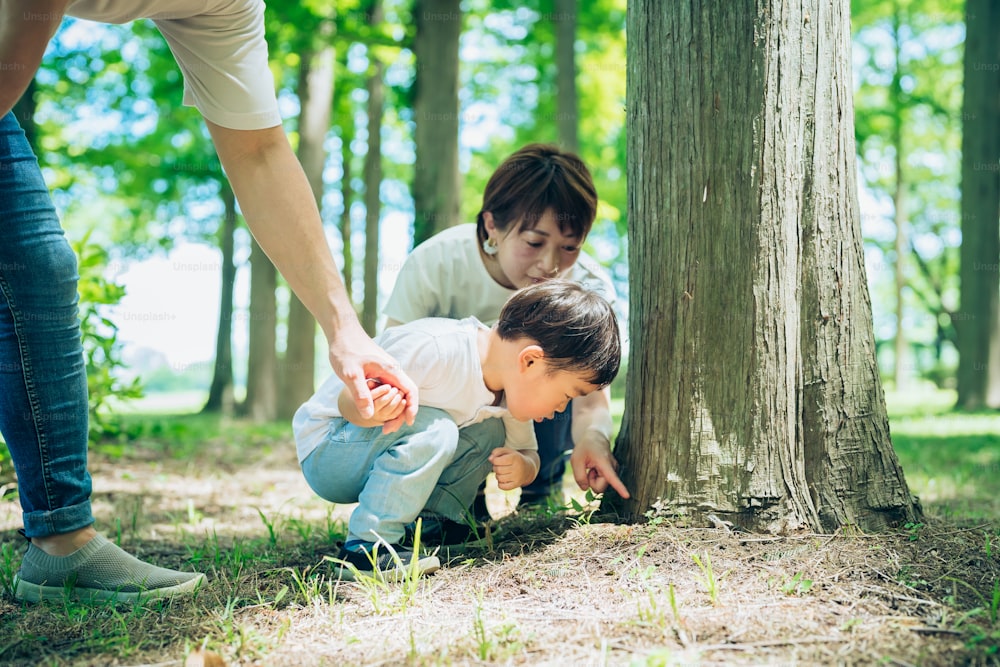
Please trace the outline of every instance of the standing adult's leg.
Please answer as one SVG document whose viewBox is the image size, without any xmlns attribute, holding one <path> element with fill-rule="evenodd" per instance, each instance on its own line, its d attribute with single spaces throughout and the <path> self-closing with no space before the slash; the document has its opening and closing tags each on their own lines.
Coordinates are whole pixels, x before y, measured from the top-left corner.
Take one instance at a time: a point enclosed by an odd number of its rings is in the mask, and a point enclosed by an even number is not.
<svg viewBox="0 0 1000 667">
<path fill-rule="evenodd" d="M 88 413 L 87 385 L 77 308 L 77 262 L 61 228 L 37 162 L 12 112 L 0 120 L 0 431 L 9 447 L 17 475 L 25 532 L 32 539 L 78 530 L 94 523 L 90 505 L 91 479 L 87 471 Z"/>
<path fill-rule="evenodd" d="M 77 308 L 77 260 L 64 236 L 35 156 L 12 112 L 0 119 L 0 431 L 11 453 L 17 478 L 26 537 L 32 539 L 15 580 L 15 597 L 30 601 L 69 595 L 82 599 L 131 601 L 192 591 L 204 579 L 203 575 L 160 568 L 140 561 L 92 531 L 91 479 L 87 469 L 88 418 L 87 385 Z"/>
</svg>

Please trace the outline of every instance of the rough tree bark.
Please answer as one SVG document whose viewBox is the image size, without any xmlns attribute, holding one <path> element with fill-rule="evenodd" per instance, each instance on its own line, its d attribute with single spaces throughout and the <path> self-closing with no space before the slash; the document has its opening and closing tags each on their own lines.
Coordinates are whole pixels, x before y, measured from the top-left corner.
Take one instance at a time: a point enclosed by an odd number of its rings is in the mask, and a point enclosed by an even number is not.
<svg viewBox="0 0 1000 667">
<path fill-rule="evenodd" d="M 462 25 L 462 13 L 459 0 L 416 0 L 413 8 L 416 31 L 413 46 L 416 62 L 414 110 L 415 120 L 415 165 L 412 192 L 415 210 L 414 246 L 441 230 L 457 223 L 460 209 L 460 179 L 458 161 L 459 99 L 459 41 Z"/>
<path fill-rule="evenodd" d="M 964 69 L 963 136 L 961 224 L 962 234 L 960 279 L 961 283 L 960 310 L 952 316 L 957 330 L 960 359 L 958 373 L 958 407 L 971 410 L 987 408 L 1000 409 L 1000 40 L 996 37 L 1000 31 L 1000 5 L 994 0 L 968 0 L 966 6 L 967 26 Z"/>
<path fill-rule="evenodd" d="M 915 518 L 919 513 L 893 452 L 875 354 L 857 208 L 848 4 L 823 0 L 704 2 L 631 1 L 628 16 L 628 81 L 627 90 L 630 287 L 630 356 L 625 415 L 615 451 L 633 499 L 608 498 L 609 504 L 633 519 L 653 509 L 706 521 L 713 517 L 759 531 L 830 530 L 850 524 L 872 530 Z"/>
</svg>

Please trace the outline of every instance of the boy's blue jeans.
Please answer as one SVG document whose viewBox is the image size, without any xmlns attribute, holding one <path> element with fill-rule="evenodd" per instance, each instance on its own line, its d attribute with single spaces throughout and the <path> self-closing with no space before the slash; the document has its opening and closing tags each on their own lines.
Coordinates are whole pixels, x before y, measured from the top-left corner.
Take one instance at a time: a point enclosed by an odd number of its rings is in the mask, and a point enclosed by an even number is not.
<svg viewBox="0 0 1000 667">
<path fill-rule="evenodd" d="M 390 544 L 398 544 L 404 536 L 405 526 L 425 510 L 462 523 L 479 487 L 493 469 L 488 458 L 493 449 L 504 445 L 505 430 L 501 419 L 494 418 L 460 429 L 445 411 L 425 406 L 420 408 L 414 423 L 386 436 L 380 428 L 360 428 L 343 419 L 333 419 L 327 439 L 302 462 L 303 473 L 308 483 L 319 496 L 333 503 L 359 503 L 350 518 L 348 539 L 376 543 L 380 538 Z"/>
<path fill-rule="evenodd" d="M 87 469 L 88 420 L 88 394 L 77 305 L 77 260 L 63 233 L 38 163 L 12 112 L 0 119 L 0 433 L 9 447 L 16 474 L 26 536 L 40 537 L 72 531 L 93 524 L 90 501 L 91 479 Z"/>
</svg>

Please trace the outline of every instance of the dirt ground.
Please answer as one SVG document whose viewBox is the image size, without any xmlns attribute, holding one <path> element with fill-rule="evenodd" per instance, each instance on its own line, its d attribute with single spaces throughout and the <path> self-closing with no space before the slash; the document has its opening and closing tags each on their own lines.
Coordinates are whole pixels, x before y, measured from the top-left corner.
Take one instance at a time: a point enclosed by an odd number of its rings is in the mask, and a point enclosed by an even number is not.
<svg viewBox="0 0 1000 667">
<path fill-rule="evenodd" d="M 417 587 L 374 588 L 314 578 L 325 571 L 320 551 L 351 507 L 331 508 L 313 496 L 301 478 L 292 447 L 247 445 L 245 449 L 207 447 L 196 460 L 177 463 L 165 452 L 134 450 L 119 458 L 94 455 L 95 507 L 100 528 L 136 553 L 162 564 L 208 572 L 211 581 L 194 600 L 176 601 L 141 615 L 117 610 L 88 614 L 56 605 L 19 606 L 6 591 L 0 598 L 0 664 L 163 665 L 203 664 L 191 651 L 202 645 L 229 665 L 999 665 L 1000 521 L 957 524 L 932 517 L 888 535 L 857 534 L 769 536 L 687 526 L 659 518 L 636 526 L 602 522 L 599 515 L 511 514 L 515 495 L 491 495 L 491 509 L 501 517 L 492 528 L 493 548 L 459 554 Z M 0 541 L 20 547 L 18 507 L 9 496 L 0 503 Z"/>
</svg>

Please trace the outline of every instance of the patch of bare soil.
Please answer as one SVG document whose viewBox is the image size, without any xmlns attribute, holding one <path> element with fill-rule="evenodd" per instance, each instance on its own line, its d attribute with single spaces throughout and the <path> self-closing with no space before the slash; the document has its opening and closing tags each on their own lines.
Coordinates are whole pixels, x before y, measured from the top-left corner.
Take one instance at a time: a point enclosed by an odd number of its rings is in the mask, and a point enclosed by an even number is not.
<svg viewBox="0 0 1000 667">
<path fill-rule="evenodd" d="M 800 535 L 776 537 L 655 521 L 639 525 L 589 522 L 587 516 L 509 514 L 492 527 L 493 548 L 448 555 L 447 566 L 412 589 L 402 584 L 384 588 L 332 581 L 321 555 L 352 508 L 330 508 L 310 494 L 289 447 L 243 457 L 207 442 L 197 461 L 181 463 L 146 455 L 124 461 L 95 457 L 93 465 L 99 526 L 133 551 L 164 565 L 207 571 L 211 582 L 195 597 L 136 613 L 120 608 L 86 613 L 64 605 L 19 606 L 6 591 L 0 598 L 0 664 L 183 665 L 194 647 L 205 646 L 231 665 L 785 665 L 1000 665 L 996 588 L 1000 578 L 1000 521 L 961 526 L 933 519 L 893 534 Z M 0 501 L 0 541 L 18 545 L 16 503 Z M 498 494 L 490 498 L 494 511 L 510 511 L 512 497 Z"/>
</svg>

